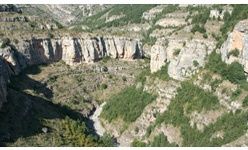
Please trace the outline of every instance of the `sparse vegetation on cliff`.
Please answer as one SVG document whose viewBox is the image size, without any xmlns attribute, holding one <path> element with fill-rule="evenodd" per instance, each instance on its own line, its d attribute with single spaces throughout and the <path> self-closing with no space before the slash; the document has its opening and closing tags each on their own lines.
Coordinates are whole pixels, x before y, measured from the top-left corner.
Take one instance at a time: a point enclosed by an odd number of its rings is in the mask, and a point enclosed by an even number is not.
<svg viewBox="0 0 248 150">
<path fill-rule="evenodd" d="M 203 132 L 199 131 L 195 126 L 191 127 L 189 123 L 189 118 L 186 116 L 185 111 L 194 110 L 200 111 L 205 110 L 211 110 L 219 106 L 218 99 L 210 93 L 205 92 L 197 87 L 187 82 L 182 83 L 182 87 L 178 89 L 178 92 L 174 100 L 172 100 L 167 110 L 161 115 L 157 117 L 155 126 L 153 124 L 153 128 L 157 125 L 162 123 L 171 124 L 180 128 L 183 139 L 183 146 L 219 146 L 234 140 L 245 133 L 248 128 L 246 124 L 247 122 L 247 113 L 240 112 L 232 113 L 228 113 L 220 117 L 215 123 L 211 124 L 205 128 Z M 216 138 L 213 140 L 211 140 L 212 135 L 218 131 L 224 131 L 224 138 Z M 201 99 L 204 98 L 204 100 Z"/>
<path fill-rule="evenodd" d="M 246 80 L 246 78 L 245 74 L 243 70 L 243 66 L 237 62 L 234 62 L 229 65 L 228 65 L 221 60 L 221 56 L 214 51 L 214 52 L 211 53 L 209 57 L 208 62 L 206 65 L 206 68 L 215 73 L 221 74 L 223 78 L 228 80 L 234 83 L 240 83 Z"/>
</svg>

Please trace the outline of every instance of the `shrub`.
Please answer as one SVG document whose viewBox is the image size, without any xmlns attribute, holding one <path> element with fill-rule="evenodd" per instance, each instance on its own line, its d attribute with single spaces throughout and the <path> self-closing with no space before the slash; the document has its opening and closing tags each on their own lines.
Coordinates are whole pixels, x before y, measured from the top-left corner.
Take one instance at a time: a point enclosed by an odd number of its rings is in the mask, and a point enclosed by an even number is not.
<svg viewBox="0 0 248 150">
<path fill-rule="evenodd" d="M 173 55 L 176 56 L 178 56 L 181 50 L 182 49 L 174 49 Z"/>
<path fill-rule="evenodd" d="M 216 51 L 213 51 L 209 56 L 207 64 L 206 63 L 206 68 L 215 73 L 219 73 L 220 74 L 224 73 L 226 68 L 227 68 L 227 65 L 223 62 L 222 62 L 220 54 L 217 54 Z"/>
<path fill-rule="evenodd" d="M 152 74 L 153 77 L 156 77 L 162 80 L 165 80 L 166 81 L 170 79 L 168 72 L 168 69 L 169 63 L 167 63 L 163 66 L 162 66 L 160 70 Z"/>
<path fill-rule="evenodd" d="M 194 16 L 193 16 L 192 20 L 192 24 L 199 24 L 204 25 L 207 21 L 209 17 L 210 11 L 209 9 L 203 8 L 205 9 L 201 9 L 200 13 L 198 10 L 199 13 Z"/>
<path fill-rule="evenodd" d="M 8 38 L 4 38 L 3 37 L 2 42 L 1 48 L 5 48 L 6 46 L 10 44 L 10 39 Z"/>
<path fill-rule="evenodd" d="M 238 57 L 239 55 L 239 50 L 237 49 L 233 49 L 235 50 L 231 50 L 228 54 L 227 57 L 230 58 L 228 57 L 233 56 Z"/>
<path fill-rule="evenodd" d="M 211 53 L 209 57 L 208 62 L 205 67 L 215 73 L 218 73 L 224 77 L 224 79 L 226 79 L 232 82 L 233 83 L 241 83 L 241 82 L 246 80 L 246 78 L 245 74 L 243 70 L 243 66 L 237 62 L 234 62 L 229 65 L 225 64 L 221 59 L 221 57 L 219 53 L 218 55 L 215 51 Z"/>
<path fill-rule="evenodd" d="M 115 142 L 114 138 L 109 134 L 104 133 L 104 135 L 100 137 L 99 142 L 99 146 L 108 147 L 113 147 Z"/>
<path fill-rule="evenodd" d="M 199 65 L 198 61 L 196 60 L 194 60 L 193 63 L 194 67 L 198 67 Z"/>
<path fill-rule="evenodd" d="M 167 137 L 162 133 L 158 134 L 160 135 L 155 136 L 153 140 L 150 144 L 150 146 L 155 147 L 173 147 L 178 146 L 176 144 L 172 143 L 172 144 L 168 142 Z"/>
<path fill-rule="evenodd" d="M 33 28 L 37 27 L 38 23 L 37 25 L 37 22 L 33 21 L 28 23 L 30 24 L 29 25 Z"/>
<path fill-rule="evenodd" d="M 100 86 L 100 89 L 103 90 L 108 88 L 108 85 L 104 83 L 105 84 L 101 84 Z"/>
<path fill-rule="evenodd" d="M 126 76 L 122 76 L 122 80 L 126 82 L 127 80 Z"/>
<path fill-rule="evenodd" d="M 239 96 L 241 94 L 242 90 L 239 88 L 237 88 L 232 94 L 232 98 L 233 100 Z"/>
<path fill-rule="evenodd" d="M 53 34 L 50 32 L 48 32 L 48 38 L 54 38 L 54 34 Z"/>
<path fill-rule="evenodd" d="M 186 82 L 182 83 L 182 88 L 179 89 L 178 92 L 177 98 L 184 102 L 187 102 L 187 104 L 185 107 L 187 112 L 196 111 L 200 112 L 204 109 L 207 110 L 216 108 L 219 104 L 218 98 L 211 93 L 203 90 L 197 86 L 189 82 Z"/>
<path fill-rule="evenodd" d="M 203 38 L 207 39 L 208 37 L 207 33 L 204 33 L 203 36 Z"/>
<path fill-rule="evenodd" d="M 102 62 L 107 63 L 110 59 L 111 61 L 111 57 L 110 56 L 106 56 L 102 58 Z"/>
<path fill-rule="evenodd" d="M 66 117 L 65 120 L 62 120 L 57 127 L 58 133 L 58 135 L 56 136 L 60 137 L 61 141 L 60 140 L 61 145 L 81 146 L 97 146 L 96 141 L 92 136 L 88 136 L 87 134 L 89 134 L 85 125 L 85 124 L 78 121 L 75 121 L 71 119 L 68 117 Z"/>
<path fill-rule="evenodd" d="M 243 107 L 247 107 L 248 105 L 248 97 L 247 95 L 243 101 Z"/>
<path fill-rule="evenodd" d="M 14 39 L 14 43 L 17 44 L 19 43 L 19 40 L 18 39 Z"/>
<path fill-rule="evenodd" d="M 155 44 L 157 39 L 155 38 L 157 37 L 153 37 L 147 34 L 143 37 L 142 42 L 143 43 L 145 43 L 149 45 L 154 45 Z"/>
<path fill-rule="evenodd" d="M 132 122 L 136 120 L 141 114 L 146 105 L 147 105 L 153 101 L 157 97 L 145 92 L 143 92 L 143 89 L 136 89 L 134 85 L 125 89 L 119 93 L 115 95 L 114 95 L 109 99 L 107 103 L 103 108 L 103 110 L 101 114 L 102 117 L 110 122 L 115 119 L 117 118 L 121 118 L 126 122 Z"/>
<path fill-rule="evenodd" d="M 146 67 L 146 69 L 145 67 L 139 75 L 137 75 L 136 80 L 136 82 L 142 82 L 140 83 L 144 84 L 146 80 L 146 77 L 150 75 L 151 74 L 150 71 L 149 67 Z"/>
<path fill-rule="evenodd" d="M 147 146 L 146 143 L 143 142 L 138 140 L 139 139 L 134 139 L 132 143 L 132 146 L 135 147 L 146 147 Z"/>
<path fill-rule="evenodd" d="M 197 31 L 201 33 L 205 33 L 206 31 L 204 27 L 204 26 L 197 24 L 193 26 L 191 30 L 192 33 L 198 32 Z"/>
<path fill-rule="evenodd" d="M 227 70 L 225 74 L 222 74 L 222 76 L 227 77 L 225 78 L 232 82 L 234 83 L 238 83 L 245 82 L 246 78 L 245 74 L 243 70 L 243 66 L 237 62 L 235 62 L 231 63 L 229 66 L 228 64 Z"/>
</svg>

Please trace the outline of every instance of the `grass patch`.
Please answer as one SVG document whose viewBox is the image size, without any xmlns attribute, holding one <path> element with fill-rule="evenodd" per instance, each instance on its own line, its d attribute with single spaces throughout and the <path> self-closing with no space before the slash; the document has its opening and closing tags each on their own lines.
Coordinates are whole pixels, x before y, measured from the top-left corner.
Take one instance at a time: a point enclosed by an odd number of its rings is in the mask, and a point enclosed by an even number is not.
<svg viewBox="0 0 248 150">
<path fill-rule="evenodd" d="M 136 120 L 141 114 L 146 105 L 147 105 L 153 101 L 157 97 L 145 92 L 143 92 L 143 89 L 136 89 L 135 86 L 130 86 L 119 93 L 114 95 L 109 99 L 107 103 L 103 108 L 103 110 L 101 114 L 102 117 L 110 122 L 115 119 L 120 118 L 124 120 L 126 122 L 132 122 Z"/>
<path fill-rule="evenodd" d="M 152 74 L 152 77 L 156 77 L 162 80 L 167 81 L 170 79 L 168 72 L 168 69 L 169 63 L 166 63 L 165 65 L 161 67 L 161 69 L 156 72 Z"/>
<path fill-rule="evenodd" d="M 175 147 L 178 145 L 174 143 L 169 143 L 166 136 L 162 133 L 158 134 L 160 135 L 155 136 L 153 140 L 149 145 L 149 146 L 154 147 Z"/>
</svg>

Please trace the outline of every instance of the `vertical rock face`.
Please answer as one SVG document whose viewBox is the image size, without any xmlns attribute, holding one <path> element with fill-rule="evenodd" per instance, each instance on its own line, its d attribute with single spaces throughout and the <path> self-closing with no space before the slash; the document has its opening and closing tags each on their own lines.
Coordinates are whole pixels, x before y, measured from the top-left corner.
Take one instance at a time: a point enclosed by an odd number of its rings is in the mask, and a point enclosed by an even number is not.
<svg viewBox="0 0 248 150">
<path fill-rule="evenodd" d="M 162 40 L 159 41 L 152 47 L 151 52 L 151 60 L 150 64 L 151 72 L 155 72 L 161 69 L 161 67 L 166 64 L 164 63 L 169 63 L 168 70 L 168 72 L 169 76 L 175 79 L 179 80 L 183 80 L 189 77 L 195 73 L 198 69 L 200 67 L 204 66 L 206 56 L 213 51 L 214 47 L 214 43 L 209 41 L 203 40 L 189 40 L 191 41 L 186 40 L 170 39 L 168 37 L 168 43 Z"/>
<path fill-rule="evenodd" d="M 75 65 L 83 63 L 91 63 L 101 59 L 106 56 L 110 56 L 111 58 L 115 58 L 129 60 L 143 57 L 143 52 L 141 43 L 137 40 L 130 39 L 126 38 L 114 37 L 108 37 L 106 38 L 100 37 L 78 38 L 68 37 L 63 37 L 60 39 L 34 39 L 21 41 L 15 46 L 16 52 L 15 56 L 13 56 L 13 51 L 11 48 L 2 53 L 10 55 L 7 59 L 18 59 L 18 62 L 22 62 L 21 64 L 22 66 L 39 64 L 55 62 L 56 61 L 63 60 L 66 64 L 71 65 Z M 19 58 L 13 58 L 17 55 L 20 55 Z"/>
<path fill-rule="evenodd" d="M 79 64 L 85 62 L 87 63 L 91 63 L 96 61 L 106 56 L 108 56 L 112 58 L 124 59 L 129 60 L 143 57 L 143 52 L 141 47 L 141 43 L 137 40 L 133 40 L 125 38 L 111 37 L 104 38 L 100 37 L 99 37 L 80 39 L 68 37 L 66 38 L 62 38 L 61 42 L 62 48 L 62 60 L 66 63 L 70 65 L 74 65 Z"/>
<path fill-rule="evenodd" d="M 248 72 L 248 20 L 242 20 L 244 21 L 240 21 L 234 28 L 233 32 L 229 34 L 227 39 L 222 46 L 220 50 L 221 56 L 223 61 L 229 64 L 235 61 L 236 61 L 243 65 L 244 67 L 244 71 L 247 72 Z M 235 50 L 236 52 L 236 54 L 232 54 Z"/>
<path fill-rule="evenodd" d="M 184 48 L 182 48 L 177 58 L 178 59 L 172 59 L 168 67 L 168 72 L 169 76 L 175 79 L 179 80 L 183 80 L 191 76 L 196 73 L 199 67 L 203 67 L 205 65 L 207 54 L 211 53 L 212 52 L 214 48 L 214 44 L 213 43 L 199 40 L 192 40 L 187 43 Z"/>
<path fill-rule="evenodd" d="M 164 39 L 162 39 L 158 40 L 155 44 L 155 45 L 152 46 L 151 51 L 151 60 L 150 65 L 151 73 L 155 72 L 161 69 L 162 66 L 165 65 L 165 64 L 167 60 L 167 52 L 166 50 L 168 46 L 167 40 L 166 42 Z"/>
</svg>

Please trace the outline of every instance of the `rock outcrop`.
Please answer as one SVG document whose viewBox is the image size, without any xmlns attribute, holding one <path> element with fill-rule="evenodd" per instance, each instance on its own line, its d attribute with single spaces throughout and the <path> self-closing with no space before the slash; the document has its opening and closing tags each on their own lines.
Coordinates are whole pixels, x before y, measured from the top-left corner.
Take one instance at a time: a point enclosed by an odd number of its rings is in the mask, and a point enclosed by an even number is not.
<svg viewBox="0 0 248 150">
<path fill-rule="evenodd" d="M 168 72 L 169 76 L 175 79 L 179 80 L 183 80 L 189 77 L 190 77 L 197 72 L 199 68 L 204 66 L 206 62 L 206 58 L 208 54 L 209 54 L 213 51 L 214 47 L 214 43 L 200 40 L 194 40 L 187 42 L 187 43 L 181 50 L 176 59 L 172 59 L 168 67 Z"/>
<path fill-rule="evenodd" d="M 167 44 L 166 40 L 159 41 L 152 47 L 151 52 L 151 60 L 150 64 L 151 72 L 155 72 L 159 70 L 161 67 L 167 63 L 169 63 L 168 70 L 168 72 L 169 76 L 177 80 L 183 80 L 193 75 L 197 71 L 199 67 L 203 67 L 205 63 L 206 56 L 212 52 L 214 48 L 214 43 L 209 41 L 203 40 L 195 40 L 197 39 L 189 40 L 168 39 L 170 38 L 167 39 L 168 43 Z"/>
<path fill-rule="evenodd" d="M 247 72 L 248 72 L 248 20 L 242 20 L 244 21 L 240 21 L 234 28 L 233 32 L 229 34 L 227 39 L 222 46 L 220 50 L 221 56 L 223 61 L 229 64 L 235 61 L 239 62 L 241 64 L 244 66 L 244 71 Z"/>
<path fill-rule="evenodd" d="M 161 69 L 162 66 L 165 65 L 165 64 L 167 60 L 167 55 L 166 50 L 168 43 L 168 42 L 163 39 L 160 39 L 156 41 L 155 46 L 154 44 L 151 48 L 151 54 L 150 52 L 151 58 L 150 67 L 151 73 L 155 72 Z"/>
<path fill-rule="evenodd" d="M 22 62 L 20 65 L 24 66 L 27 65 L 35 65 L 39 64 L 55 62 L 61 60 L 63 60 L 66 64 L 71 65 L 75 65 L 83 63 L 91 63 L 99 60 L 104 57 L 108 56 L 112 58 L 129 60 L 133 59 L 142 58 L 143 54 L 141 43 L 137 40 L 125 38 L 120 38 L 114 37 L 108 38 L 98 37 L 84 38 L 62 37 L 63 38 L 52 39 L 48 38 L 40 39 L 35 39 L 19 41 L 19 43 L 14 46 L 16 50 L 15 53 L 9 46 L 8 50 L 1 52 L 3 56 L 8 55 L 4 58 L 8 59 L 15 67 L 17 63 L 13 61 L 17 59 Z M 21 55 L 17 58 L 16 59 L 16 55 Z"/>
<path fill-rule="evenodd" d="M 143 56 L 142 46 L 139 40 L 126 38 L 122 37 L 93 37 L 83 38 L 64 37 L 55 39 L 47 38 L 38 38 L 27 39 L 20 41 L 16 44 L 10 44 L 10 43 L 2 45 L 0 49 L 0 84 L 0 107 L 6 100 L 6 86 L 8 79 L 9 75 L 15 75 L 19 74 L 22 70 L 28 66 L 34 65 L 45 64 L 54 62 L 62 60 L 68 65 L 72 66 L 84 63 L 92 63 L 101 59 L 108 56 L 112 58 L 119 59 L 130 60 L 140 58 L 144 57 Z"/>
</svg>

